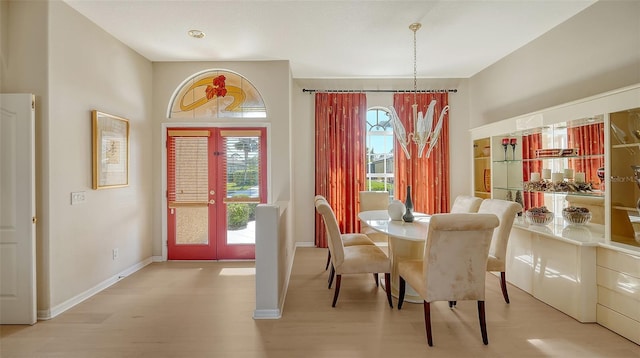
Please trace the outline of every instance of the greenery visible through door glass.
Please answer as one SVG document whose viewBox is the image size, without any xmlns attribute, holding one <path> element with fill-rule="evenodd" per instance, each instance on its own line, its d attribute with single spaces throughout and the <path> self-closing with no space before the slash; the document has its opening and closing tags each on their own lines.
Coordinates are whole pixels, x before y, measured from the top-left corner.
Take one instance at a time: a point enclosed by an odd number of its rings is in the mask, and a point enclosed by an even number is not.
<svg viewBox="0 0 640 358">
<path fill-rule="evenodd" d="M 255 137 L 226 137 L 226 145 L 227 189 L 227 198 L 239 198 L 243 197 L 252 198 L 259 198 L 259 138 Z"/>
<path fill-rule="evenodd" d="M 255 221 L 255 209 L 257 205 L 256 200 L 260 198 L 259 174 L 259 164 L 260 154 L 259 137 L 245 136 L 225 136 L 226 162 L 227 190 L 226 197 L 231 199 L 235 202 L 229 202 L 227 208 L 227 226 L 229 230 L 241 230 L 247 227 L 248 222 Z"/>
</svg>

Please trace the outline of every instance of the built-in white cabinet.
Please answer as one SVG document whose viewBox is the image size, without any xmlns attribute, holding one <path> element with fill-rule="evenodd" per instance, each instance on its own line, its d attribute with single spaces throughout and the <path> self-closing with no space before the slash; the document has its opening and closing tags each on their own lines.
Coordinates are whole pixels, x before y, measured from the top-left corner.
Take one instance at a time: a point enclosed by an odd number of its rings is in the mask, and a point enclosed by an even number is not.
<svg viewBox="0 0 640 358">
<path fill-rule="evenodd" d="M 586 237 L 582 242 L 578 236 L 575 240 L 562 239 L 546 231 L 543 227 L 533 226 L 528 228 L 520 226 L 512 231 L 508 246 L 506 269 L 507 278 L 510 283 L 527 292 L 538 299 L 563 312 L 581 322 L 596 322 L 596 307 L 597 301 L 596 278 L 596 255 L 597 243 Z"/>
<path fill-rule="evenodd" d="M 545 206 L 551 213 L 547 222 L 529 220 L 524 214 L 515 221 L 508 246 L 507 281 L 582 322 L 596 322 L 640 344 L 640 230 L 640 84 L 520 116 L 499 121 L 471 130 L 474 143 L 474 190 L 476 196 L 519 201 L 526 210 Z M 563 208 L 577 207 L 588 210 L 592 219 L 586 223 L 571 222 L 563 217 Z M 478 160 L 477 151 L 481 144 L 490 157 Z M 483 183 L 485 196 L 478 195 L 479 183 Z"/>
<path fill-rule="evenodd" d="M 597 312 L 597 322 L 602 325 L 639 344 L 640 344 L 640 256 L 605 248 L 597 248 L 597 293 L 598 297 Z"/>
</svg>

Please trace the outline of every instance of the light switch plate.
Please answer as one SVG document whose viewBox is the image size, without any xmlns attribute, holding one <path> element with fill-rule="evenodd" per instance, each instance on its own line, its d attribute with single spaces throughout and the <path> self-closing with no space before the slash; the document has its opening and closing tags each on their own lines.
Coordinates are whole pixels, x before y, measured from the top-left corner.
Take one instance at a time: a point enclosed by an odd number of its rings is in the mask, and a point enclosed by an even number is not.
<svg viewBox="0 0 640 358">
<path fill-rule="evenodd" d="M 86 200 L 85 192 L 83 191 L 79 192 L 71 192 L 71 205 L 75 205 L 77 204 L 84 203 Z"/>
</svg>

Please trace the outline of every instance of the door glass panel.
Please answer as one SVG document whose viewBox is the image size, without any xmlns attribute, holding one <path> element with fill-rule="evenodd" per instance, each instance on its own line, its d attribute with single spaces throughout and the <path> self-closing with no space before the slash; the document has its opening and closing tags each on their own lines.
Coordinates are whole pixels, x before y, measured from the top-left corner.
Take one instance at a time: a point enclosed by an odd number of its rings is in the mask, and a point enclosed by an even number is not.
<svg viewBox="0 0 640 358">
<path fill-rule="evenodd" d="M 209 244 L 209 238 L 208 179 L 208 137 L 174 137 L 170 149 L 175 159 L 172 164 L 169 189 L 169 197 L 170 205 L 174 208 L 176 224 L 175 241 L 176 245 Z"/>
<path fill-rule="evenodd" d="M 208 244 L 209 240 L 208 219 L 209 215 L 207 206 L 202 206 L 200 207 L 181 207 L 175 208 L 176 222 L 176 245 L 203 244 Z"/>
<path fill-rule="evenodd" d="M 258 136 L 244 137 L 231 137 L 225 137 L 225 167 L 227 182 L 227 199 L 254 199 L 250 201 L 259 201 L 259 172 L 260 174 L 259 161 L 260 156 L 259 149 L 260 138 Z"/>
<path fill-rule="evenodd" d="M 255 244 L 255 209 L 260 200 L 260 136 L 259 132 L 254 135 L 249 132 L 238 136 L 229 135 L 224 137 L 225 149 L 225 170 L 227 181 L 226 189 L 227 221 L 227 244 Z"/>
</svg>

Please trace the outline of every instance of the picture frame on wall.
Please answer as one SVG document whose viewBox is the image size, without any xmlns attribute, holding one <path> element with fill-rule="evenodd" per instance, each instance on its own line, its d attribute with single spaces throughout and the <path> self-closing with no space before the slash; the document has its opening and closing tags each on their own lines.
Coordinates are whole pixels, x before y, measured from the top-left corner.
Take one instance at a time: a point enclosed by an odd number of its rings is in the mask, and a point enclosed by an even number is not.
<svg viewBox="0 0 640 358">
<path fill-rule="evenodd" d="M 129 120 L 124 118 L 102 112 L 96 110 L 92 110 L 92 147 L 93 169 L 93 189 L 101 189 L 123 187 L 128 186 L 129 166 Z"/>
</svg>

